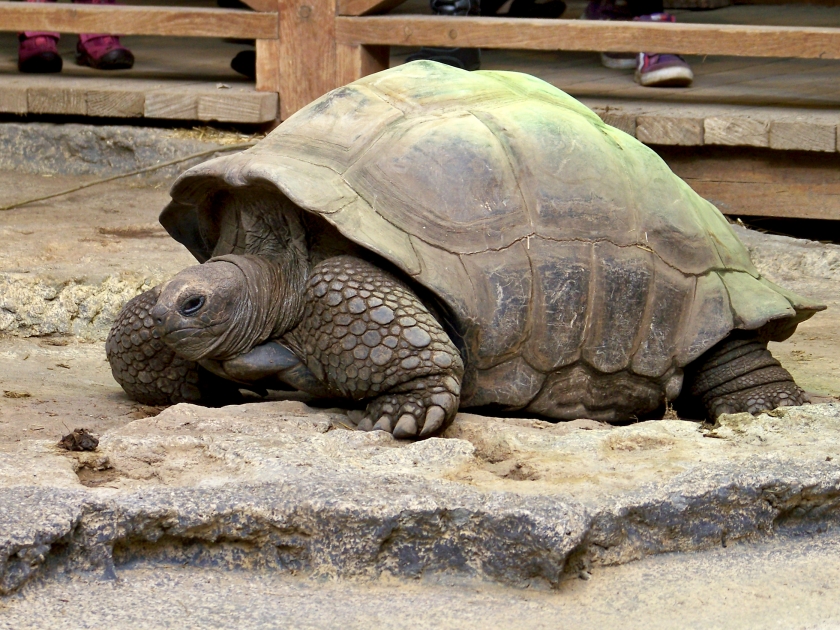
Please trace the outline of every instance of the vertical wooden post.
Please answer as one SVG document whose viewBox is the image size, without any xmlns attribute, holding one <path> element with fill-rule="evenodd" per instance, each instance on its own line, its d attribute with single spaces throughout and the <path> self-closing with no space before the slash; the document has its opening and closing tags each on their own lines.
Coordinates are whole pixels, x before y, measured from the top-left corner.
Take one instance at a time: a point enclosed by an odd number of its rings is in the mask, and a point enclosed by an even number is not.
<svg viewBox="0 0 840 630">
<path fill-rule="evenodd" d="M 339 85 L 343 85 L 379 71 L 389 68 L 390 46 L 385 46 L 337 44 L 336 54 L 337 58 L 337 81 Z"/>
<path fill-rule="evenodd" d="M 281 119 L 286 119 L 300 109 L 337 86 L 336 73 L 336 51 L 335 22 L 337 7 L 337 0 L 280 0 L 280 97 Z"/>
<path fill-rule="evenodd" d="M 256 89 L 259 91 L 269 91 L 279 93 L 281 88 L 280 75 L 280 55 L 281 53 L 279 39 L 267 40 L 261 39 L 256 41 Z"/>
<path fill-rule="evenodd" d="M 279 38 L 274 39 L 256 39 L 256 91 L 274 92 L 279 98 L 280 86 L 280 45 Z M 280 0 L 247 0 L 247 4 L 256 11 L 275 12 L 277 21 L 277 32 L 279 36 Z M 279 100 L 277 106 L 277 120 L 280 118 Z"/>
</svg>

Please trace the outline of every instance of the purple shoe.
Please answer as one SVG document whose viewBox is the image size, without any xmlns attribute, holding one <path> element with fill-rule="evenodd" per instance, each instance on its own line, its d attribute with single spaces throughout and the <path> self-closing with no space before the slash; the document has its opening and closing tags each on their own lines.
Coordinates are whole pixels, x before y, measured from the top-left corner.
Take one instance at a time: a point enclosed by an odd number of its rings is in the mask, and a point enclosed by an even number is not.
<svg viewBox="0 0 840 630">
<path fill-rule="evenodd" d="M 81 65 L 86 65 L 98 70 L 114 70 L 131 68 L 134 63 L 134 57 L 130 50 L 121 45 L 119 37 L 111 35 L 81 35 L 76 49 L 76 64 Z"/>
<path fill-rule="evenodd" d="M 693 82 L 693 72 L 685 60 L 680 55 L 664 54 L 639 53 L 635 79 L 640 85 L 647 87 L 686 87 Z"/>
<path fill-rule="evenodd" d="M 56 73 L 61 71 L 63 64 L 62 59 L 57 50 L 58 34 L 31 33 L 28 37 L 26 33 L 20 33 L 19 38 L 19 49 L 18 70 L 23 73 Z"/>
<path fill-rule="evenodd" d="M 636 67 L 635 80 L 641 85 L 647 87 L 687 87 L 693 80 L 693 72 L 685 60 L 680 55 L 653 53 L 639 53 Z M 673 23 L 677 21 L 673 15 L 666 13 L 658 13 L 634 18 L 635 21 L 652 22 L 666 22 Z"/>
</svg>

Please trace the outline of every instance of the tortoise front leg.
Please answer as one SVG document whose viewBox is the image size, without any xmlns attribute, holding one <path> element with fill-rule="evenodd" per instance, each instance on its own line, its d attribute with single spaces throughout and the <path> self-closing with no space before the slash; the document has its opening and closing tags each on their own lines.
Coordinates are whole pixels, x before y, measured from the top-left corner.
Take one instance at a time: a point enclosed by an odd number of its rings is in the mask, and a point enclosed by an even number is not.
<svg viewBox="0 0 840 630">
<path fill-rule="evenodd" d="M 331 393 L 324 383 L 317 379 L 297 355 L 284 345 L 276 341 L 268 341 L 233 359 L 221 362 L 207 359 L 200 361 L 201 366 L 221 377 L 246 385 L 256 386 L 261 389 L 287 389 L 288 387 L 320 397 L 330 397 Z"/>
<path fill-rule="evenodd" d="M 118 315 L 106 341 L 106 354 L 114 378 L 132 399 L 147 405 L 168 405 L 185 402 L 215 406 L 240 402 L 242 398 L 236 385 L 205 370 L 197 364 L 178 355 L 162 342 L 149 312 L 156 303 L 160 292 L 159 287 L 154 287 L 126 303 Z"/>
<path fill-rule="evenodd" d="M 356 400 L 369 400 L 366 416 L 358 426 L 364 430 L 377 429 L 386 431 L 399 438 L 427 437 L 442 430 L 454 417 L 458 408 L 463 365 L 459 352 L 441 326 L 410 288 L 389 274 L 369 263 L 349 256 L 340 256 L 323 261 L 313 269 L 306 291 L 304 317 L 298 327 L 282 339 L 302 358 L 311 372 L 337 395 Z"/>
</svg>

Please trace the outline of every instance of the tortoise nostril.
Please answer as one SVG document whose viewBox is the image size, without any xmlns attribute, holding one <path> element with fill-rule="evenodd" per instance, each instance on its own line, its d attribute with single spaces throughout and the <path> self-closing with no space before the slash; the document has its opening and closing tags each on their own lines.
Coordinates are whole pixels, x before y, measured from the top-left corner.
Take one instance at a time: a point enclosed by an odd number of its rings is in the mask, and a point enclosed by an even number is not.
<svg viewBox="0 0 840 630">
<path fill-rule="evenodd" d="M 152 318 L 155 325 L 158 326 L 162 326 L 164 321 L 164 317 L 167 311 L 167 310 L 164 306 L 160 304 L 156 304 L 149 312 L 149 314 Z"/>
</svg>

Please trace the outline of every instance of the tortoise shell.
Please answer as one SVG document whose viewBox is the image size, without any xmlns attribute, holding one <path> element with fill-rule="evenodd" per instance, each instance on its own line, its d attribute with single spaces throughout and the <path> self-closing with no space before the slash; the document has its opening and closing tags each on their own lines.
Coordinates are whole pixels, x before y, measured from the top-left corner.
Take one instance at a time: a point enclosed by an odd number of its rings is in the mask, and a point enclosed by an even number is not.
<svg viewBox="0 0 840 630">
<path fill-rule="evenodd" d="M 584 407 L 609 409 L 646 387 L 671 398 L 680 387 L 682 368 L 735 329 L 756 330 L 767 339 L 782 340 L 820 307 L 762 278 L 722 214 L 675 175 L 655 153 L 630 136 L 603 123 L 596 114 L 560 90 L 527 74 L 494 71 L 468 72 L 421 60 L 375 74 L 333 91 L 292 116 L 255 147 L 240 154 L 219 158 L 190 169 L 174 184 L 171 203 L 160 220 L 196 254 L 198 236 L 182 225 L 214 211 L 214 191 L 270 186 L 305 211 L 319 215 L 349 239 L 388 260 L 448 305 L 467 365 L 461 406 L 497 404 L 562 417 L 576 417 Z M 211 242 L 217 256 L 231 247 Z"/>
</svg>

